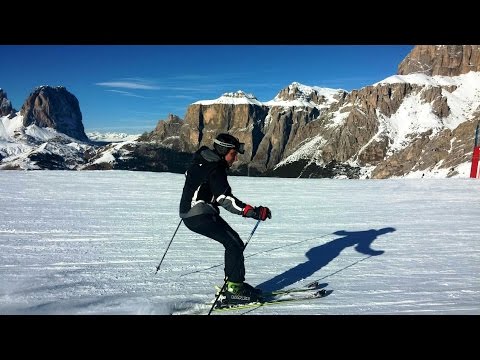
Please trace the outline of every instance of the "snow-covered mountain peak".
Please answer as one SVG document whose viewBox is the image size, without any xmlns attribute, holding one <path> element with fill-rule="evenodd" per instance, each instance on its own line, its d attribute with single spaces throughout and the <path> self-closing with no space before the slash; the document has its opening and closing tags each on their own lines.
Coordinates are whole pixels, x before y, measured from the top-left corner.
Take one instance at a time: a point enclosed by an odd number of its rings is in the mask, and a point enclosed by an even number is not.
<svg viewBox="0 0 480 360">
<path fill-rule="evenodd" d="M 66 87 L 64 86 L 57 86 L 45 85 L 42 85 L 35 87 L 34 92 L 36 91 L 43 90 L 50 88 L 58 90 L 66 90 Z"/>
<path fill-rule="evenodd" d="M 324 96 L 337 93 L 339 89 L 324 88 L 316 86 L 310 86 L 302 84 L 297 82 L 294 82 L 287 87 L 288 88 L 289 94 L 293 94 L 299 98 L 304 98 L 312 95 L 312 93 L 317 93 Z"/>
<path fill-rule="evenodd" d="M 280 91 L 273 100 L 266 102 L 265 105 L 270 106 L 284 106 L 291 107 L 289 106 L 320 107 L 322 108 L 330 106 L 334 102 L 336 102 L 340 94 L 341 94 L 345 91 L 341 89 L 321 88 L 323 87 L 305 85 L 297 82 L 294 82 Z"/>
<path fill-rule="evenodd" d="M 0 165 L 0 169 L 72 169 L 84 161 L 82 157 L 90 145 L 73 138 L 50 127 L 41 127 L 35 124 L 31 124 L 27 126 L 23 125 L 24 116 L 17 112 L 13 118 L 6 116 L 0 116 L 0 160 L 4 163 Z"/>
<path fill-rule="evenodd" d="M 246 93 L 241 90 L 237 90 L 239 91 L 225 93 L 217 99 L 213 100 L 201 100 L 192 104 L 204 105 L 221 104 L 228 104 L 237 105 L 244 104 L 257 105 L 262 106 L 263 104 L 259 101 L 257 99 L 253 94 Z"/>
<path fill-rule="evenodd" d="M 241 98 L 255 99 L 256 101 L 256 97 L 253 94 L 249 93 L 245 93 L 244 91 L 240 90 L 239 90 L 235 92 L 228 92 L 223 94 L 222 96 L 226 97 Z"/>
<path fill-rule="evenodd" d="M 259 101 L 257 99 L 254 95 L 250 93 L 246 93 L 241 90 L 234 92 L 229 92 L 225 93 L 220 97 L 214 100 L 203 100 L 195 102 L 194 104 L 206 105 L 219 104 L 231 104 L 235 105 L 242 104 L 249 104 L 262 106 L 263 104 Z"/>
<path fill-rule="evenodd" d="M 131 135 L 124 133 L 116 133 L 112 132 L 102 133 L 94 131 L 95 132 L 91 132 L 87 133 L 87 137 L 91 140 L 95 141 L 116 142 L 134 141 L 135 140 L 141 135 L 139 134 L 135 135 Z"/>
</svg>

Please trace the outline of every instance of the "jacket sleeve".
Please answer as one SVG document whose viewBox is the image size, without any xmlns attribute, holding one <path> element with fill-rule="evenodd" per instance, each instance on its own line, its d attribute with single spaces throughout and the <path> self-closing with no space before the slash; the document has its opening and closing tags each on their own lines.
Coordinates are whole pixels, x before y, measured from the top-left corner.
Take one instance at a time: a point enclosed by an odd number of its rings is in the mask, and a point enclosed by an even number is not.
<svg viewBox="0 0 480 360">
<path fill-rule="evenodd" d="M 227 179 L 227 175 L 225 169 L 221 168 L 216 168 L 210 175 L 209 179 L 210 187 L 216 202 L 217 203 L 228 211 L 238 215 L 243 215 L 243 209 L 247 205 L 235 197 L 232 193 L 231 188 L 229 184 Z"/>
</svg>

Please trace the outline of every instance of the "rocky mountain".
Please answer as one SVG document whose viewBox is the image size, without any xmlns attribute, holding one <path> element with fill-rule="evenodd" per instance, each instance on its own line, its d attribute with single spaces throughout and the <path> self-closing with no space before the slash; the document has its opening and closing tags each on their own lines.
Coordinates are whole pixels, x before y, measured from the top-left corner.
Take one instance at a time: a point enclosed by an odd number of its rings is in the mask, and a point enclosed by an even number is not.
<svg viewBox="0 0 480 360">
<path fill-rule="evenodd" d="M 35 89 L 26 100 L 19 112 L 15 112 L 10 105 L 0 118 L 0 169 L 75 169 L 86 162 L 85 153 L 92 147 L 84 132 L 81 114 L 77 98 L 63 87 L 55 87 L 43 86 Z M 2 103 L 6 103 L 6 94 L 2 92 L 5 96 Z"/>
<path fill-rule="evenodd" d="M 480 47 L 477 45 L 442 45 L 436 46 L 420 45 L 415 47 L 407 57 L 399 64 L 397 74 L 402 75 L 406 75 L 414 73 L 420 73 L 432 76 L 438 75 L 447 76 L 456 76 L 467 73 L 470 71 L 480 71 Z"/>
<path fill-rule="evenodd" d="M 398 74 L 378 83 L 349 93 L 342 90 L 316 88 L 294 83 L 284 89 L 271 101 L 262 104 L 253 96 L 241 92 L 225 94 L 218 99 L 194 103 L 188 108 L 183 123 L 177 116 L 164 122 L 145 138 L 184 151 L 192 151 L 204 144 L 209 144 L 219 132 L 228 131 L 246 143 L 246 153 L 233 170 L 240 174 L 303 177 L 365 177 L 382 178 L 429 173 L 456 176 L 470 160 L 473 134 L 478 118 L 480 100 L 479 45 L 453 46 L 416 46 L 399 66 Z"/>
<path fill-rule="evenodd" d="M 88 139 L 84 131 L 79 103 L 76 97 L 61 86 L 56 87 L 46 86 L 39 86 L 29 96 L 20 110 L 20 113 L 23 117 L 23 126 L 28 127 L 31 123 L 43 128 L 50 128 L 80 141 L 87 141 Z"/>
<path fill-rule="evenodd" d="M 0 87 L 0 116 L 11 116 L 15 113 L 15 109 L 13 109 L 11 102 L 8 100 L 6 91 L 5 93 Z"/>
<path fill-rule="evenodd" d="M 159 121 L 155 129 L 137 138 L 128 138 L 99 142 L 100 135 L 94 135 L 96 142 L 88 139 L 83 130 L 78 102 L 63 88 L 40 87 L 33 92 L 13 119 L 6 105 L 0 121 L 0 168 L 25 168 L 25 161 L 19 166 L 17 159 L 24 156 L 33 164 L 29 151 L 50 150 L 57 168 L 88 169 L 119 169 L 184 172 L 191 158 L 191 153 L 203 145 L 209 146 L 219 132 L 230 132 L 246 144 L 246 150 L 232 170 L 235 174 L 292 177 L 369 178 L 412 177 L 432 176 L 437 177 L 468 176 L 470 159 L 472 154 L 474 129 L 480 118 L 480 46 L 476 45 L 416 46 L 399 65 L 397 74 L 379 82 L 351 92 L 305 85 L 295 82 L 280 90 L 275 98 L 267 102 L 261 102 L 253 95 L 240 91 L 224 94 L 217 99 L 197 101 L 187 108 L 184 120 L 175 115 Z M 68 165 L 53 156 L 77 148 L 75 155 L 70 154 Z M 24 143 L 22 149 L 11 145 L 28 136 L 36 141 L 36 145 Z M 6 99 L 6 93 L 0 92 L 0 99 Z M 2 135 L 8 145 L 2 147 Z M 45 160 L 43 168 L 51 168 Z"/>
</svg>

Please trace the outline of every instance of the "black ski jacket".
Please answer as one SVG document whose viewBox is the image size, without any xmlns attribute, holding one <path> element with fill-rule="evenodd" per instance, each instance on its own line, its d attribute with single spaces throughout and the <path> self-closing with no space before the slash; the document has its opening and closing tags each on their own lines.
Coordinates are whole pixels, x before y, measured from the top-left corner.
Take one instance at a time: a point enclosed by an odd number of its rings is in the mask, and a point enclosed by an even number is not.
<svg viewBox="0 0 480 360">
<path fill-rule="evenodd" d="M 186 178 L 180 203 L 179 210 L 179 214 L 181 218 L 186 218 L 198 215 L 205 214 L 220 213 L 218 205 L 235 214 L 243 215 L 243 209 L 247 205 L 232 195 L 231 188 L 227 180 L 227 172 L 228 166 L 227 162 L 212 150 L 205 146 L 203 146 L 194 153 L 193 163 L 185 173 Z"/>
</svg>

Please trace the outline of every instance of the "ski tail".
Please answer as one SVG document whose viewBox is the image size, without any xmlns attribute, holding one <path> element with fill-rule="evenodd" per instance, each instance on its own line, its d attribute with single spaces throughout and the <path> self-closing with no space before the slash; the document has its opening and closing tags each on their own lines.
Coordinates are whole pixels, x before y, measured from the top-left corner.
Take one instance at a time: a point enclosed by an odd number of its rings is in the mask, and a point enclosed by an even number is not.
<svg viewBox="0 0 480 360">
<path fill-rule="evenodd" d="M 263 292 L 262 295 L 268 295 L 270 296 L 288 294 L 293 293 L 306 292 L 318 290 L 324 288 L 329 284 L 325 283 L 320 283 L 317 281 L 315 281 L 303 287 L 299 287 L 287 289 L 277 290 L 269 292 Z"/>
</svg>

